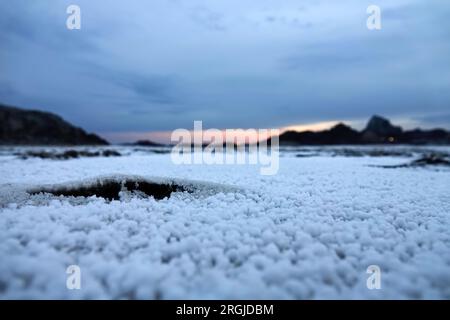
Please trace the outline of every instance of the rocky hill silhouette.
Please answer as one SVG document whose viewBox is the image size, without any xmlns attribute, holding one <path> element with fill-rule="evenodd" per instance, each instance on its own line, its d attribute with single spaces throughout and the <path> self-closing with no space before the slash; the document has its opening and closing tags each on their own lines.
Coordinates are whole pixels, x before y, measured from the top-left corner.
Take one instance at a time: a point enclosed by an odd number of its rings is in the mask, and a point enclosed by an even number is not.
<svg viewBox="0 0 450 320">
<path fill-rule="evenodd" d="M 361 131 L 355 130 L 344 124 L 340 123 L 330 129 L 316 132 L 310 131 L 299 132 L 295 131 L 287 131 L 280 135 L 280 145 L 343 145 L 366 144 L 413 144 L 418 145 L 422 144 L 437 145 L 450 145 L 450 132 L 443 129 L 424 130 L 418 129 L 408 131 L 404 131 L 401 127 L 392 125 L 390 121 L 380 116 L 374 115 L 369 121 L 365 129 Z"/>
<path fill-rule="evenodd" d="M 54 114 L 47 112 L 32 110 L 26 110 L 8 106 L 0 105 L 0 145 L 108 145 L 107 141 L 94 134 L 86 133 L 83 129 L 76 127 Z"/>
</svg>

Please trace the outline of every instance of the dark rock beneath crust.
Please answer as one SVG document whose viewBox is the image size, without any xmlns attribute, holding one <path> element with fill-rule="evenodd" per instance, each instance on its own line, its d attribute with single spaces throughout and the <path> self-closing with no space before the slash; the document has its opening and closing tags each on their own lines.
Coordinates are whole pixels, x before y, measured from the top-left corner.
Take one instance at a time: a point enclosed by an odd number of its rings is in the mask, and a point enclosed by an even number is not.
<svg viewBox="0 0 450 320">
<path fill-rule="evenodd" d="M 127 179 L 122 181 L 110 180 L 101 180 L 92 184 L 48 189 L 35 190 L 30 194 L 34 195 L 42 193 L 47 193 L 55 196 L 74 197 L 90 197 L 95 196 L 106 199 L 110 201 L 115 200 L 120 200 L 121 196 L 121 192 L 129 192 L 133 194 L 137 194 L 144 195 L 148 197 L 152 197 L 157 200 L 161 200 L 165 198 L 169 198 L 173 192 L 191 192 L 193 191 L 183 186 L 170 183 L 159 183 L 142 180 Z"/>
</svg>

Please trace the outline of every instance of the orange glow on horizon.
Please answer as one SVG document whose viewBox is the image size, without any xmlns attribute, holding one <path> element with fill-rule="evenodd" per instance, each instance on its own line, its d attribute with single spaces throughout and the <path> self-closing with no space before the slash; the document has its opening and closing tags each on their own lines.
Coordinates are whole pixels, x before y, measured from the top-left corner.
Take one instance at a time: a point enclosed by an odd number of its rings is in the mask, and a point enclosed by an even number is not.
<svg viewBox="0 0 450 320">
<path fill-rule="evenodd" d="M 171 138 L 172 131 L 154 131 L 150 132 L 111 132 L 101 133 L 102 136 L 114 143 L 118 143 L 135 142 L 139 140 L 149 140 L 158 143 L 171 144 L 170 138 Z M 327 121 L 325 122 L 321 122 L 309 124 L 295 125 L 288 126 L 280 128 L 280 134 L 286 131 L 296 131 L 300 132 L 305 131 L 318 131 L 325 130 L 329 129 L 341 121 Z M 258 141 L 258 134 L 249 136 L 250 144 Z M 267 139 L 267 136 L 260 136 L 259 140 Z M 193 138 L 198 133 L 195 133 L 191 130 L 190 131 Z M 247 129 L 242 129 L 245 133 Z M 226 130 L 220 130 L 224 133 Z M 205 133 L 206 129 L 202 132 Z M 237 130 L 235 129 L 228 129 L 231 130 Z"/>
<path fill-rule="evenodd" d="M 343 121 L 327 121 L 325 122 L 321 122 L 309 124 L 297 125 L 293 125 L 285 127 L 284 127 L 280 130 L 284 132 L 287 131 L 295 131 L 299 132 L 308 131 L 320 131 L 329 129 Z"/>
</svg>

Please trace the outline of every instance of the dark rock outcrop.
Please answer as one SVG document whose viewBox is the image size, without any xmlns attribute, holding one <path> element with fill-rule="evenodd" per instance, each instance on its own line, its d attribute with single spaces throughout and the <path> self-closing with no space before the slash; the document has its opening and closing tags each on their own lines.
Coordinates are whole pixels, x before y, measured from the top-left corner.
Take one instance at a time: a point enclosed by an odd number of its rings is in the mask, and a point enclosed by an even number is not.
<svg viewBox="0 0 450 320">
<path fill-rule="evenodd" d="M 76 150 L 68 150 L 61 152 L 55 151 L 57 150 L 51 151 L 47 151 L 43 150 L 39 151 L 27 151 L 23 153 L 19 153 L 17 154 L 21 159 L 36 158 L 58 160 L 64 160 L 80 158 L 85 157 L 118 157 L 122 155 L 116 150 L 111 150 L 107 149 L 107 150 L 98 151 Z"/>
<path fill-rule="evenodd" d="M 26 110 L 8 106 L 0 105 L 0 145 L 108 145 L 108 142 L 94 134 L 88 134 L 83 129 L 75 127 L 58 116 L 54 114 L 46 112 L 31 110 Z"/>
<path fill-rule="evenodd" d="M 427 154 L 418 159 L 412 161 L 408 163 L 401 164 L 395 165 L 391 165 L 373 166 L 378 167 L 390 169 L 403 168 L 413 168 L 426 167 L 435 166 L 446 167 L 450 167 L 450 162 L 447 155 L 441 154 Z"/>
</svg>

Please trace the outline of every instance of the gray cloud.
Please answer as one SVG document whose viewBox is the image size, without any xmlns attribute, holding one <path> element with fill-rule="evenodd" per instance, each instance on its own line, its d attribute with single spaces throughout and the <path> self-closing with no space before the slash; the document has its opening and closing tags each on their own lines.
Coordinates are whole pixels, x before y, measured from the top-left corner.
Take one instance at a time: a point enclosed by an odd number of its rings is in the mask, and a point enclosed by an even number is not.
<svg viewBox="0 0 450 320">
<path fill-rule="evenodd" d="M 200 25 L 206 28 L 211 30 L 222 31 L 226 29 L 222 14 L 214 11 L 204 6 L 197 6 L 192 9 L 190 14 L 193 20 Z"/>
<path fill-rule="evenodd" d="M 168 104 L 173 104 L 178 101 L 180 93 L 176 91 L 177 81 L 178 81 L 177 76 L 152 74 L 147 74 L 137 71 L 116 70 L 115 69 L 93 64 L 85 64 L 84 68 L 85 74 L 92 78 L 96 78 L 102 81 L 111 83 L 122 89 L 126 90 L 130 93 L 135 95 L 135 98 L 151 103 Z M 104 97 L 111 96 L 109 97 L 120 98 L 115 92 L 103 93 Z"/>
</svg>

